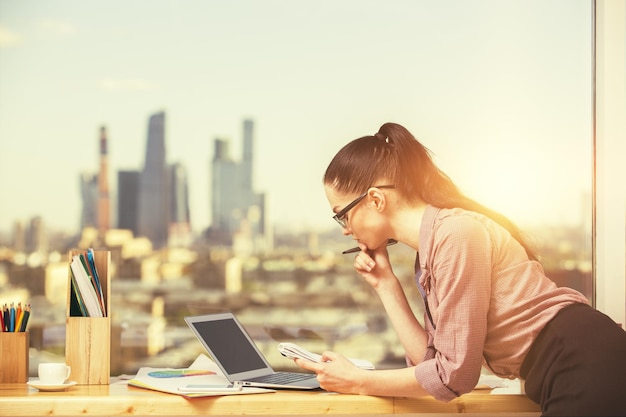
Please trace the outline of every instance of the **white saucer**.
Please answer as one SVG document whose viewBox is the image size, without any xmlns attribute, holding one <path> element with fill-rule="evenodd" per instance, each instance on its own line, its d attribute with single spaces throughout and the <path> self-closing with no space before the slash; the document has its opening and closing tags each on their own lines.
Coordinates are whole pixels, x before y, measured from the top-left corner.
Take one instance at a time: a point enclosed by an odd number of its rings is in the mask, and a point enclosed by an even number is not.
<svg viewBox="0 0 626 417">
<path fill-rule="evenodd" d="M 41 391 L 62 391 L 67 389 L 77 384 L 77 381 L 68 381 L 62 384 L 46 384 L 42 383 L 38 380 L 26 382 L 30 386 L 36 388 Z"/>
</svg>

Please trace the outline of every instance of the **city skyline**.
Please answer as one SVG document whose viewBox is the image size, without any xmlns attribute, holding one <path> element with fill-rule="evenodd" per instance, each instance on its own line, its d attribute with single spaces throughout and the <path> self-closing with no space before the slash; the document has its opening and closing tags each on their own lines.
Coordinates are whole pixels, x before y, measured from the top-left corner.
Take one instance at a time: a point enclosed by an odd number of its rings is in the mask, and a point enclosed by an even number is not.
<svg viewBox="0 0 626 417">
<path fill-rule="evenodd" d="M 161 110 L 168 115 L 165 137 L 169 163 L 180 163 L 188 169 L 191 223 L 198 234 L 210 224 L 210 164 L 214 139 L 230 139 L 233 155 L 241 155 L 242 119 L 255 121 L 254 188 L 266 193 L 273 223 L 298 229 L 333 227 L 321 183 L 322 172 L 336 151 L 351 139 L 374 133 L 383 122 L 392 121 L 403 124 L 434 153 L 436 161 L 468 195 L 500 211 L 522 225 L 537 222 L 580 223 L 583 197 L 591 188 L 591 4 L 587 1 L 550 0 L 546 2 L 450 1 L 440 3 L 397 1 L 385 5 L 367 2 L 323 2 L 291 4 L 283 1 L 218 3 L 190 1 L 183 6 L 170 2 L 85 4 L 73 1 L 22 4 L 0 1 L 0 196 L 0 233 L 10 233 L 16 219 L 26 223 L 38 215 L 50 228 L 76 230 L 80 222 L 80 174 L 97 171 L 99 128 L 107 127 L 110 192 L 116 193 L 118 171 L 141 169 L 147 137 L 146 119 Z"/>
</svg>

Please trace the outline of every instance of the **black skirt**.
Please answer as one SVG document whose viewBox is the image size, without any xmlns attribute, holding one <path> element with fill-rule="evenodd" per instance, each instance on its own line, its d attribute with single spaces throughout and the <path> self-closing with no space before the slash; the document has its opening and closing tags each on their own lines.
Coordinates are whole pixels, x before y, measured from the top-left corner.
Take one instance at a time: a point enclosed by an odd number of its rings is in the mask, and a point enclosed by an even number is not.
<svg viewBox="0 0 626 417">
<path fill-rule="evenodd" d="M 626 416 L 626 332 L 609 317 L 587 305 L 578 303 L 563 308 L 542 330 L 533 344 L 521 367 L 521 377 L 525 379 L 525 390 L 528 397 L 541 405 L 543 416 Z"/>
</svg>

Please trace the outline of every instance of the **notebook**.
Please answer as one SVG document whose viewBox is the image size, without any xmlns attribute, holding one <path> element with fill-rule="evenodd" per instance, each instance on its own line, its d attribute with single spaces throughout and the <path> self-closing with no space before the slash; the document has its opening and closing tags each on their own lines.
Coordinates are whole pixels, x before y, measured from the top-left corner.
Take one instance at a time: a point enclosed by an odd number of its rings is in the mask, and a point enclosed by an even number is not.
<svg viewBox="0 0 626 417">
<path fill-rule="evenodd" d="M 315 374 L 294 372 L 275 372 L 233 313 L 218 313 L 205 315 L 184 317 L 185 321 L 230 382 L 242 381 L 244 386 L 250 386 L 279 389 L 283 388 L 298 389 L 315 389 L 320 387 Z"/>
</svg>

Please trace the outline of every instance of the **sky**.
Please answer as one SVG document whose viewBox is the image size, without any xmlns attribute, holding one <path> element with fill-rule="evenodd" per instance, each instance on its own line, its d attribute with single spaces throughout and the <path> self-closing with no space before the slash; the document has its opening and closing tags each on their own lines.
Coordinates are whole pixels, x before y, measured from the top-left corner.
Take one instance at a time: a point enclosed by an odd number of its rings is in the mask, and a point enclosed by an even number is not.
<svg viewBox="0 0 626 417">
<path fill-rule="evenodd" d="M 76 232 L 80 221 L 79 175 L 97 172 L 99 128 L 106 125 L 109 138 L 109 182 L 115 194 L 118 170 L 143 168 L 149 116 L 165 111 L 167 161 L 183 163 L 189 176 L 192 228 L 199 233 L 210 224 L 210 169 L 214 138 L 230 139 L 233 158 L 240 159 L 243 119 L 255 120 L 254 189 L 267 194 L 271 222 L 284 230 L 300 231 L 336 227 L 321 184 L 322 174 L 335 153 L 350 140 L 375 133 L 385 121 L 403 124 L 433 153 L 435 161 L 469 196 L 509 216 L 520 225 L 580 224 L 591 187 L 592 134 L 591 7 L 590 0 L 445 0 L 441 1 L 395 0 L 384 2 L 368 0 L 183 0 L 32 1 L 0 0 L 0 233 L 10 233 L 15 221 L 41 216 L 48 228 Z"/>
</svg>

